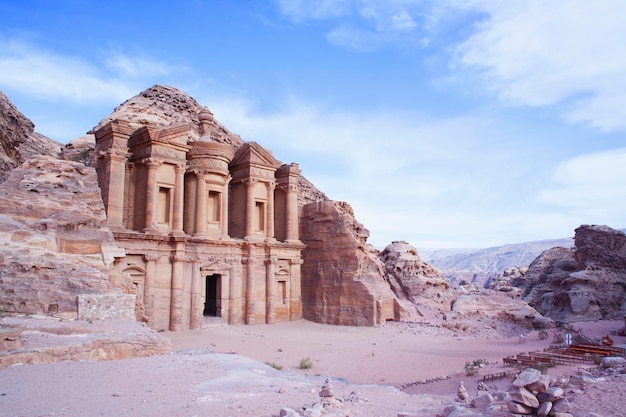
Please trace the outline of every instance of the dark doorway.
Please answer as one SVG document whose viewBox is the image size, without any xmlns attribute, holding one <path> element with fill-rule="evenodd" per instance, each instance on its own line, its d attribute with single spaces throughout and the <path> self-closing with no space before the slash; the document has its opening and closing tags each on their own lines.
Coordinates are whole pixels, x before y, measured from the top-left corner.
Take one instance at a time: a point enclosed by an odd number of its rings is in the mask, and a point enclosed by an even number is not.
<svg viewBox="0 0 626 417">
<path fill-rule="evenodd" d="M 206 276 L 206 281 L 205 304 L 203 314 L 205 316 L 218 316 L 220 311 L 221 305 L 221 299 L 220 295 L 221 291 L 221 276 L 218 274 L 214 274 Z"/>
</svg>

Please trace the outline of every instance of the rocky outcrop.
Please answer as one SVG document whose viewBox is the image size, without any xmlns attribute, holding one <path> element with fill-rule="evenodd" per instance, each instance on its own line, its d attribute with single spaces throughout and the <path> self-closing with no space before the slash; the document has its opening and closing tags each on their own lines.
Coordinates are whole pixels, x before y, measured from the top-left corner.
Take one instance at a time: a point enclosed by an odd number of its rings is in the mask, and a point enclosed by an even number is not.
<svg viewBox="0 0 626 417">
<path fill-rule="evenodd" d="M 453 295 L 449 290 L 449 284 L 437 270 L 422 260 L 414 247 L 403 241 L 396 241 L 387 246 L 378 256 L 385 265 L 385 278 L 398 298 L 402 300 L 408 300 L 417 305 L 424 305 L 445 311 L 450 310 Z"/>
<path fill-rule="evenodd" d="M 12 171 L 10 176 L 0 187 L 0 240 L 2 247 L 0 254 L 0 310 L 10 313 L 45 313 L 76 316 L 77 308 L 77 295 L 83 293 L 91 294 L 109 291 L 109 271 L 115 255 L 119 254 L 120 248 L 115 244 L 112 233 L 105 226 L 105 213 L 98 186 L 95 170 L 80 163 L 60 160 L 50 156 L 35 156 Z"/>
<path fill-rule="evenodd" d="M 171 351 L 171 341 L 140 323 L 120 320 L 100 321 L 59 320 L 48 317 L 5 317 L 0 320 L 0 327 L 5 331 L 10 331 L 20 339 L 19 346 L 9 349 L 0 349 L 0 369 L 19 364 L 34 364 L 51 363 L 72 360 L 83 360 L 90 361 L 127 359 L 133 357 L 142 357 L 162 354 Z"/>
<path fill-rule="evenodd" d="M 564 248 L 553 248 L 543 253 L 529 266 L 529 270 L 520 277 L 512 280 L 511 284 L 521 288 L 526 301 L 541 313 L 557 321 L 567 322 L 616 318 L 620 318 L 626 310 L 626 237 L 623 232 L 604 226 L 583 225 L 575 230 L 575 250 Z"/>
<path fill-rule="evenodd" d="M 0 91 L 0 182 L 4 180 L 10 171 L 34 155 L 58 155 L 62 145 L 39 134 L 34 131 L 35 125 L 19 111 L 15 107 L 10 101 L 7 96 Z"/>
<path fill-rule="evenodd" d="M 353 210 L 347 203 L 326 201 L 308 204 L 303 207 L 301 223 L 301 238 L 306 247 L 303 253 L 304 263 L 302 267 L 302 293 L 304 318 L 318 322 L 339 325 L 369 326 L 382 324 L 387 320 L 399 319 L 403 313 L 395 295 L 385 280 L 385 265 L 378 259 L 376 250 L 365 242 L 370 232 L 355 220 Z"/>
<path fill-rule="evenodd" d="M 102 119 L 94 129 L 94 131 L 113 120 L 123 120 L 129 122 L 130 126 L 135 129 L 145 126 L 153 128 L 161 128 L 182 125 L 190 125 L 194 127 L 191 136 L 191 141 L 200 138 L 199 121 L 198 116 L 203 107 L 194 99 L 185 93 L 173 87 L 158 85 L 154 85 L 116 107 L 112 114 Z M 229 144 L 238 147 L 244 143 L 241 137 L 231 132 L 218 122 L 213 119 L 210 129 L 211 138 L 217 142 Z"/>
<path fill-rule="evenodd" d="M 451 312 L 447 315 L 449 319 L 461 316 L 469 317 L 494 318 L 501 319 L 518 325 L 525 328 L 543 329 L 552 325 L 553 323 L 524 301 L 519 299 L 512 298 L 503 292 L 499 291 L 484 289 L 479 289 L 469 286 L 469 289 L 462 288 L 460 292 L 455 298 L 452 305 Z M 468 291 L 463 294 L 463 290 Z"/>
</svg>

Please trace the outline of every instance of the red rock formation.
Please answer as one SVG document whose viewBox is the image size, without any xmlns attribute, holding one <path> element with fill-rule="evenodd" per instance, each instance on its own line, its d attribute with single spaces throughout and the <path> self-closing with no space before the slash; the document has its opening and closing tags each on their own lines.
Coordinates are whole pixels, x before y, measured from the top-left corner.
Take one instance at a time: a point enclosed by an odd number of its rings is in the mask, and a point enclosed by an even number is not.
<svg viewBox="0 0 626 417">
<path fill-rule="evenodd" d="M 355 220 L 353 211 L 347 203 L 327 201 L 309 204 L 303 207 L 301 227 L 301 238 L 307 247 L 303 252 L 304 262 L 302 272 L 303 317 L 307 319 L 328 324 L 368 326 L 383 324 L 387 320 L 399 319 L 402 310 L 388 284 L 384 279 L 385 266 L 377 257 L 377 251 L 365 242 L 370 232 Z"/>
<path fill-rule="evenodd" d="M 389 245 L 380 253 L 379 258 L 384 262 L 386 269 L 385 278 L 389 283 L 395 294 L 401 299 L 406 299 L 417 305 L 425 305 L 444 311 L 449 311 L 453 297 L 449 289 L 449 285 L 445 278 L 434 268 L 421 260 L 416 249 L 406 242 L 396 241 Z"/>
<path fill-rule="evenodd" d="M 61 148 L 60 144 L 49 139 L 44 136 L 34 132 L 35 125 L 21 113 L 15 107 L 4 94 L 0 90 L 0 181 L 3 180 L 8 172 L 32 156 L 41 154 L 46 155 L 58 155 Z"/>
<path fill-rule="evenodd" d="M 540 255 L 530 266 L 528 271 L 521 277 L 513 280 L 512 284 L 523 289 L 526 301 L 543 314 L 555 320 L 567 322 L 615 318 L 621 318 L 626 307 L 626 237 L 623 232 L 612 229 L 606 226 L 594 226 L 584 225 L 576 229 L 575 241 L 576 245 L 574 250 L 563 248 L 553 248 Z"/>
<path fill-rule="evenodd" d="M 12 313 L 48 313 L 76 315 L 77 305 L 76 296 L 81 293 L 101 293 L 109 290 L 109 280 L 108 271 L 119 248 L 115 244 L 111 232 L 104 226 L 105 214 L 94 170 L 79 163 L 60 160 L 50 156 L 35 156 L 12 171 L 10 176 L 0 187 L 0 238 L 3 244 L 0 260 L 0 309 Z"/>
</svg>

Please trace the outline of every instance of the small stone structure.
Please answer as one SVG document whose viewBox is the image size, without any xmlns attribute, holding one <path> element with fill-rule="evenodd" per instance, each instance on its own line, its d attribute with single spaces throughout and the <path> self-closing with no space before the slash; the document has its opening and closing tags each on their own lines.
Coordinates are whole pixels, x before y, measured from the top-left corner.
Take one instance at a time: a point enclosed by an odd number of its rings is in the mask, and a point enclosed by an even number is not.
<svg viewBox="0 0 626 417">
<path fill-rule="evenodd" d="M 82 294 L 77 296 L 78 306 L 78 319 L 87 321 L 100 320 L 136 320 L 136 294 L 131 294 L 108 293 L 106 294 Z"/>
</svg>

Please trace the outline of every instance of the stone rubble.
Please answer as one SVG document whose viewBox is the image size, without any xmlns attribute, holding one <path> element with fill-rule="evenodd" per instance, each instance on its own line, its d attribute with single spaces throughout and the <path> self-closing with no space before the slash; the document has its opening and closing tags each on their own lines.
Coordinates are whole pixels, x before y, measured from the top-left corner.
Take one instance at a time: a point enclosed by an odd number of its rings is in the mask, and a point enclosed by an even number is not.
<svg viewBox="0 0 626 417">
<path fill-rule="evenodd" d="M 507 390 L 491 392 L 479 389 L 476 398 L 470 398 L 462 382 L 457 392 L 457 403 L 451 403 L 444 408 L 441 417 L 520 417 L 525 416 L 548 417 L 577 417 L 581 416 L 608 417 L 615 414 L 601 414 L 599 410 L 589 411 L 580 411 L 580 404 L 577 409 L 567 397 L 583 396 L 581 403 L 585 404 L 586 391 L 595 384 L 606 382 L 607 378 L 614 377 L 626 378 L 626 360 L 622 357 L 605 357 L 599 367 L 588 370 L 579 370 L 576 375 L 569 377 L 564 376 L 552 377 L 532 368 L 528 368 L 520 372 Z M 608 409 L 613 408 L 608 404 Z"/>
</svg>

